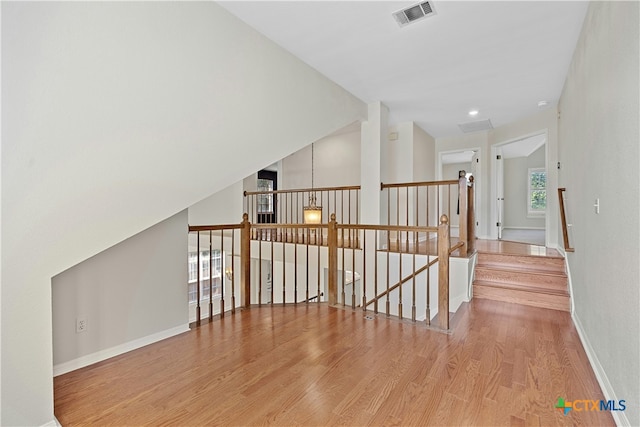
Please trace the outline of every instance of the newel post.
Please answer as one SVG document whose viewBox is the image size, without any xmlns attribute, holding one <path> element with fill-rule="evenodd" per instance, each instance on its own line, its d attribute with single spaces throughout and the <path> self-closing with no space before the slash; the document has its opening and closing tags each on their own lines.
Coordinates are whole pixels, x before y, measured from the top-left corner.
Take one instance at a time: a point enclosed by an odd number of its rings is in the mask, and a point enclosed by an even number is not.
<svg viewBox="0 0 640 427">
<path fill-rule="evenodd" d="M 337 293 L 338 261 L 337 240 L 338 235 L 337 230 L 337 226 L 335 213 L 332 213 L 330 219 L 328 226 L 328 301 L 330 306 L 337 305 Z"/>
<path fill-rule="evenodd" d="M 467 221 L 468 226 L 467 229 L 468 236 L 467 237 L 467 252 L 472 254 L 475 248 L 476 233 L 475 224 L 476 226 L 475 217 L 475 207 L 474 200 L 475 202 L 474 191 L 474 178 L 472 175 L 469 179 L 470 183 L 467 188 L 467 208 L 468 212 Z"/>
<path fill-rule="evenodd" d="M 449 252 L 450 248 L 449 233 L 449 220 L 447 216 L 443 214 L 440 218 L 440 224 L 438 227 L 438 310 L 438 319 L 439 327 L 444 330 L 449 330 Z"/>
<path fill-rule="evenodd" d="M 251 267 L 250 263 L 251 257 L 251 224 L 248 219 L 248 214 L 244 212 L 241 233 L 241 252 L 240 256 L 241 272 L 242 305 L 242 306 L 248 308 L 251 303 Z"/>
<path fill-rule="evenodd" d="M 462 170 L 459 179 L 459 198 L 458 196 L 459 204 L 459 240 L 465 244 L 459 249 L 461 257 L 466 257 L 468 249 L 468 236 L 469 232 L 468 227 L 468 201 L 467 180 L 465 175 Z"/>
</svg>

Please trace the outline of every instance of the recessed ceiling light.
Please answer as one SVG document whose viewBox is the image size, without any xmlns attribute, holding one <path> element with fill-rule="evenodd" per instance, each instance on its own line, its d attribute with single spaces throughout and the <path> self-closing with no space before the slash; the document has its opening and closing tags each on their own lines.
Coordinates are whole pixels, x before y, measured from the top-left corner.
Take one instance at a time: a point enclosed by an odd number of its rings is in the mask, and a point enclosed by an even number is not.
<svg viewBox="0 0 640 427">
<path fill-rule="evenodd" d="M 538 105 L 539 109 L 540 108 L 544 107 L 548 105 L 548 101 L 546 101 L 542 100 L 544 101 L 539 101 L 537 105 Z"/>
<path fill-rule="evenodd" d="M 479 113 L 480 112 L 476 109 L 473 109 L 468 112 L 468 115 L 474 117 L 478 115 Z"/>
</svg>

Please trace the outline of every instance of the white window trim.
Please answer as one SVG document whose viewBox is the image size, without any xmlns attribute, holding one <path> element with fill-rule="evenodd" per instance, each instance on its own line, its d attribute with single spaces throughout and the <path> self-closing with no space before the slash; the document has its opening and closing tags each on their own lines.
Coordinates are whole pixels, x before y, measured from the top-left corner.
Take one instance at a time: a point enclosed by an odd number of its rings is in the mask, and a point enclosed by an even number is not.
<svg viewBox="0 0 640 427">
<path fill-rule="evenodd" d="M 546 168 L 542 167 L 536 168 L 528 168 L 527 179 L 527 196 L 526 200 L 527 208 L 527 218 L 540 218 L 545 217 L 546 213 L 546 209 L 544 210 L 531 210 L 531 174 L 535 172 L 546 172 Z M 547 191 L 547 203 L 548 201 L 548 191 L 545 185 L 545 191 Z"/>
</svg>

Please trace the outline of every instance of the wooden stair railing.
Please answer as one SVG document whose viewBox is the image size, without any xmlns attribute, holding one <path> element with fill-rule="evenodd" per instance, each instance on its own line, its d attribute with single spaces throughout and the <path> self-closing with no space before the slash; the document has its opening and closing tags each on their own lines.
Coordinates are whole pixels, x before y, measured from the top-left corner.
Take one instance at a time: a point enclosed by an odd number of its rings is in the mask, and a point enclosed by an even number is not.
<svg viewBox="0 0 640 427">
<path fill-rule="evenodd" d="M 222 238 L 226 230 L 231 236 L 231 280 L 236 273 L 240 276 L 240 307 L 249 308 L 254 305 L 282 303 L 307 304 L 327 301 L 330 305 L 366 309 L 374 302 L 374 313 L 379 313 L 378 301 L 386 296 L 386 309 L 380 311 L 394 316 L 389 304 L 389 295 L 393 290 L 399 293 L 397 312 L 399 318 L 410 317 L 403 310 L 403 285 L 412 282 L 410 292 L 404 300 L 411 304 L 411 320 L 416 322 L 417 278 L 424 281 L 426 292 L 425 322 L 431 324 L 429 269 L 438 262 L 438 311 L 443 314 L 438 316 L 438 327 L 443 330 L 449 330 L 449 258 L 451 251 L 464 246 L 464 242 L 459 242 L 453 249 L 450 245 L 448 217 L 442 215 L 439 227 L 338 224 L 333 213 L 328 224 L 251 224 L 247 214 L 243 214 L 243 223 L 235 225 L 207 226 L 189 226 L 189 232 L 198 232 L 196 245 L 200 246 L 200 232 L 209 233 L 211 248 L 213 240 L 211 236 L 219 230 Z M 413 233 L 413 238 L 416 243 L 421 235 L 437 234 L 438 255 L 420 252 L 421 248 L 415 243 L 412 253 L 397 253 L 386 244 L 390 233 Z M 262 230 L 274 230 L 289 229 L 308 237 L 291 244 L 269 240 L 260 240 Z M 346 232 L 356 235 L 361 245 L 352 247 L 339 240 L 339 234 Z M 326 241 L 311 238 L 312 234 L 321 232 L 324 228 L 328 232 Z M 321 272 L 325 267 L 327 272 L 326 293 L 322 291 Z M 236 310 L 234 285 L 231 281 L 231 312 Z M 235 230 L 240 230 L 239 254 L 235 253 Z M 397 283 L 390 283 L 390 270 L 400 275 Z M 233 259 L 239 255 L 239 273 L 234 272 Z M 268 261 L 272 271 L 262 272 L 263 261 Z M 403 256 L 405 264 L 412 263 L 411 271 L 403 273 Z M 271 282 L 270 295 L 262 278 L 266 276 Z M 275 284 L 282 289 L 282 295 L 274 295 Z M 416 257 L 427 264 L 416 268 Z M 199 324 L 200 311 L 198 294 L 197 324 Z M 279 277 L 277 282 L 274 276 L 276 263 Z M 372 292 L 376 296 L 372 301 L 366 298 Z M 210 300 L 210 319 L 214 311 Z M 224 302 L 221 302 L 221 316 L 224 312 Z M 386 252 L 386 267 L 382 266 L 383 260 Z M 312 278 L 311 270 L 315 270 L 316 279 Z M 356 298 L 356 293 L 361 293 L 361 299 Z M 379 287 L 385 289 L 382 293 L 378 292 Z M 224 245 L 224 237 L 218 244 Z M 349 287 L 350 298 L 345 290 Z M 259 241 L 252 240 L 255 235 Z M 252 266 L 258 270 L 252 272 Z"/>
<path fill-rule="evenodd" d="M 329 212 L 334 212 L 339 222 L 345 224 L 359 224 L 359 216 L 360 186 L 350 186 L 326 187 L 300 189 L 293 189 L 269 191 L 244 191 L 244 208 L 253 224 L 262 223 L 295 224 L 304 224 L 303 207 L 308 204 L 310 197 L 314 196 L 318 206 L 322 206 L 322 223 L 328 223 L 330 219 Z M 279 234 L 275 240 L 290 242 L 290 236 L 285 234 Z M 264 206 L 270 206 L 272 210 L 268 212 L 264 211 Z"/>
<path fill-rule="evenodd" d="M 566 190 L 566 188 L 558 188 L 559 207 L 561 219 L 563 236 L 564 246 L 564 250 L 567 252 L 573 252 L 576 250 L 570 246 L 568 230 L 568 226 L 566 216 L 564 200 L 564 193 Z"/>
<path fill-rule="evenodd" d="M 450 211 L 457 194 L 459 218 L 459 241 L 464 243 L 459 249 L 460 256 L 465 257 L 473 253 L 475 249 L 476 231 L 475 227 L 474 184 L 474 176 L 467 179 L 464 174 L 457 180 L 451 180 L 381 184 L 381 192 L 386 190 L 387 210 L 387 224 L 418 226 L 424 224 L 428 227 L 444 214 L 450 219 L 455 213 Z M 397 240 L 403 243 L 397 245 L 407 248 L 411 245 L 405 235 L 404 242 L 401 236 L 397 236 Z"/>
</svg>

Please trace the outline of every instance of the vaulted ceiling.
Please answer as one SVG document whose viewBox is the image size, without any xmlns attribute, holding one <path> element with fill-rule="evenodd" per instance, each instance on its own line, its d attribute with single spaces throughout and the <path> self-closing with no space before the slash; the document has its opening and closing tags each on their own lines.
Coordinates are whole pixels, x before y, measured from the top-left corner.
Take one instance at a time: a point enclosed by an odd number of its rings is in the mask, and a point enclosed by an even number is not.
<svg viewBox="0 0 640 427">
<path fill-rule="evenodd" d="M 536 112 L 543 108 L 552 108 L 558 101 L 589 2 L 567 1 L 470 1 L 432 1 L 435 14 L 402 27 L 393 18 L 392 13 L 417 3 L 401 1 L 278 1 L 236 2 L 219 2 L 226 9 L 367 103 L 379 100 L 389 107 L 391 123 L 413 121 L 434 137 L 450 136 L 462 133 L 458 124 L 489 119 L 495 128 Z M 477 116 L 468 116 L 471 109 L 479 110 Z M 538 106 L 539 101 L 547 101 L 546 105 Z"/>
</svg>

